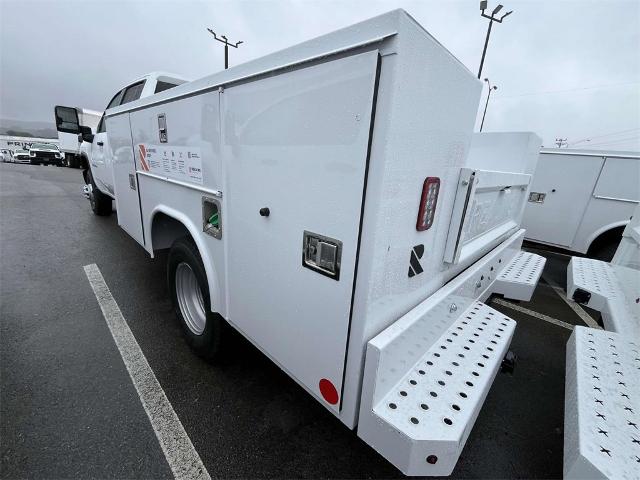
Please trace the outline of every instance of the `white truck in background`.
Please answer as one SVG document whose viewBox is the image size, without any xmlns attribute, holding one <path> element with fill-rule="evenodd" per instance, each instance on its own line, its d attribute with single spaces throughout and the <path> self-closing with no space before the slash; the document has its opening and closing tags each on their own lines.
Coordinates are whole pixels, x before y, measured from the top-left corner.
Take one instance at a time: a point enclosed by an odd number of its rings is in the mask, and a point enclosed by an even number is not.
<svg viewBox="0 0 640 480">
<path fill-rule="evenodd" d="M 636 206 L 640 201 L 640 153 L 589 150 L 556 149 L 546 148 L 541 150 L 523 220 L 523 226 L 526 230 L 526 240 L 582 254 L 605 261 L 611 260 Z"/>
<path fill-rule="evenodd" d="M 76 125 L 83 125 L 91 129 L 94 134 L 102 115 L 100 112 L 79 107 L 72 108 L 66 107 L 56 106 L 54 110 L 56 127 L 58 132 L 59 148 L 64 156 L 63 163 L 67 166 L 73 168 L 79 168 L 81 164 L 80 159 L 82 139 L 78 134 L 69 132 L 76 130 Z"/>
<path fill-rule="evenodd" d="M 482 83 L 402 9 L 372 19 L 146 98 L 137 83 L 120 91 L 108 105 L 95 135 L 77 125 L 88 147 L 84 190 L 96 215 L 109 215 L 115 198 L 118 224 L 153 257 L 158 250 L 170 249 L 167 272 L 170 296 L 189 345 L 201 356 L 213 360 L 220 356 L 227 324 L 238 330 L 348 427 L 407 475 L 451 475 L 494 378 L 507 355 L 516 322 L 483 303 L 492 293 L 529 301 L 544 267 L 544 258 L 520 250 L 525 231 L 519 228 L 540 140 L 535 134 L 519 134 L 514 147 L 509 133 L 495 139 L 494 150 L 510 148 L 508 162 L 496 161 L 497 155 L 469 155 Z"/>
</svg>

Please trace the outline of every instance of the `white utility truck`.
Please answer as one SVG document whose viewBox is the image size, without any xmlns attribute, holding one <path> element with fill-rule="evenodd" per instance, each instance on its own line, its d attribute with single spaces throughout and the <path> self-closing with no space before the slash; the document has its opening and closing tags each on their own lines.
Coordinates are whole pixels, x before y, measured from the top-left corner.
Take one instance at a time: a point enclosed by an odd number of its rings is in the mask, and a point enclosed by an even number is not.
<svg viewBox="0 0 640 480">
<path fill-rule="evenodd" d="M 482 83 L 405 12 L 398 10 L 167 91 L 121 105 L 111 101 L 96 136 L 84 135 L 91 143 L 87 191 L 97 214 L 111 213 L 111 198 L 115 199 L 119 225 L 153 257 L 158 250 L 170 249 L 167 272 L 171 297 L 189 343 L 200 355 L 210 359 L 219 354 L 226 322 L 236 328 L 332 413 L 407 475 L 450 475 L 511 343 L 515 322 L 482 302 L 493 293 L 528 301 L 542 272 L 544 258 L 520 250 L 525 231 L 518 226 L 528 197 L 531 164 L 527 145 L 541 140 L 531 133 L 507 165 L 494 163 L 491 154 L 473 164 L 467 163 Z"/>
<path fill-rule="evenodd" d="M 602 260 L 610 261 L 622 236 L 623 231 L 640 199 L 640 153 L 588 150 L 556 149 L 546 148 L 541 150 L 523 220 L 527 240 L 587 255 Z"/>
<path fill-rule="evenodd" d="M 78 107 L 70 107 L 56 106 L 54 110 L 56 126 L 58 132 L 59 148 L 64 156 L 64 162 L 68 167 L 79 168 L 81 164 L 80 159 L 82 139 L 78 134 L 73 132 L 77 131 L 78 124 L 88 127 L 94 133 L 102 115 L 100 112 Z"/>
</svg>

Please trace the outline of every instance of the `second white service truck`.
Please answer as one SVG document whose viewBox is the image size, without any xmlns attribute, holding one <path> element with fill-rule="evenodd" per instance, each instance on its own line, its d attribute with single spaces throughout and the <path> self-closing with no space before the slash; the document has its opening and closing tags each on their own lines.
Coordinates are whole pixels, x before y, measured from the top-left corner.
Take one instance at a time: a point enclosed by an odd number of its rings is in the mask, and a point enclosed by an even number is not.
<svg viewBox="0 0 640 480">
<path fill-rule="evenodd" d="M 170 249 L 167 271 L 170 295 L 189 344 L 201 355 L 211 360 L 221 353 L 225 323 L 238 330 L 347 426 L 407 475 L 450 475 L 510 345 L 516 322 L 482 302 L 493 294 L 528 301 L 543 270 L 544 258 L 520 250 L 525 231 L 519 228 L 541 139 L 530 133 L 507 164 L 495 164 L 491 154 L 469 163 L 469 151 L 482 85 L 471 72 L 405 12 L 398 10 L 166 91 L 125 103 L 128 89 L 110 101 L 96 134 L 83 133 L 91 146 L 85 190 L 97 214 L 111 214 L 114 199 L 119 225 L 153 257 L 159 250 Z"/>
</svg>

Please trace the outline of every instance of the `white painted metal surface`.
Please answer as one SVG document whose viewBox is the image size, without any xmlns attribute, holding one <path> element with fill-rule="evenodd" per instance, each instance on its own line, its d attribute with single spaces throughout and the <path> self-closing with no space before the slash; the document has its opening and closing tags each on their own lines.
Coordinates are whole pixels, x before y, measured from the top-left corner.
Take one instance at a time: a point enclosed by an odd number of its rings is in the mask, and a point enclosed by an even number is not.
<svg viewBox="0 0 640 480">
<path fill-rule="evenodd" d="M 134 149 L 128 115 L 107 119 L 108 135 L 109 146 L 112 150 L 111 156 L 113 180 L 118 223 L 123 229 L 141 245 L 145 244 L 141 220 L 141 215 L 138 191 L 138 183 L 136 175 L 136 166 L 134 156 Z"/>
<path fill-rule="evenodd" d="M 640 479 L 640 397 L 638 387 L 640 383 L 640 341 L 635 337 L 576 326 L 567 345 L 565 404 L 565 424 L 564 479 L 602 478 L 617 479 Z"/>
<path fill-rule="evenodd" d="M 501 271 L 503 257 L 511 258 L 513 245 L 519 246 L 524 231 L 520 232 L 500 246 L 378 335 L 368 343 L 359 422 L 358 434 L 404 473 L 410 475 L 449 475 L 453 469 L 510 342 L 515 322 L 480 302 L 492 292 L 496 273 Z"/>
<path fill-rule="evenodd" d="M 530 132 L 485 132 L 483 133 L 474 133 L 466 165 L 469 168 L 505 172 L 518 172 L 533 175 L 538 161 L 542 140 L 538 135 Z"/>
<path fill-rule="evenodd" d="M 616 251 L 611 263 L 635 269 L 640 271 L 640 204 L 635 210 L 629 224 L 625 228 L 621 242 Z"/>
<path fill-rule="evenodd" d="M 531 176 L 524 174 L 477 170 L 463 168 L 460 173 L 453 212 L 445 252 L 445 261 L 452 263 L 463 262 L 483 251 L 496 245 L 505 237 L 518 228 L 526 200 L 527 189 Z"/>
<path fill-rule="evenodd" d="M 544 268 L 546 261 L 545 257 L 527 252 L 520 251 L 502 271 L 498 277 L 495 286 L 495 293 L 503 294 L 505 298 L 524 301 L 530 301 Z"/>
<path fill-rule="evenodd" d="M 228 319 L 271 355 L 273 359 L 333 410 L 339 412 L 339 401 L 326 402 L 321 395 L 320 382 L 326 380 L 341 391 L 359 232 L 359 226 L 378 53 L 369 52 L 283 74 L 269 79 L 228 88 L 222 95 L 226 179 L 225 194 L 227 254 L 231 260 L 227 265 Z M 336 280 L 301 266 L 303 234 L 306 230 L 341 241 L 340 279 Z M 271 209 L 268 217 L 259 216 L 259 210 L 264 207 Z M 301 119 L 297 112 L 306 112 Z"/>
<path fill-rule="evenodd" d="M 590 298 L 585 305 L 601 312 L 605 329 L 623 334 L 633 338 L 640 339 L 640 305 L 637 299 L 640 298 L 640 270 L 590 259 L 577 257 L 573 257 L 569 263 L 567 275 L 567 296 L 575 299 L 575 292 L 579 289 L 590 294 Z"/>
<path fill-rule="evenodd" d="M 553 149 L 542 149 L 531 186 L 531 192 L 541 193 L 545 195 L 543 202 L 528 202 L 522 224 L 527 231 L 526 238 L 536 242 L 557 246 L 574 252 L 586 253 L 593 241 L 601 234 L 613 228 L 626 226 L 640 197 L 640 157 L 639 153 Z"/>
</svg>

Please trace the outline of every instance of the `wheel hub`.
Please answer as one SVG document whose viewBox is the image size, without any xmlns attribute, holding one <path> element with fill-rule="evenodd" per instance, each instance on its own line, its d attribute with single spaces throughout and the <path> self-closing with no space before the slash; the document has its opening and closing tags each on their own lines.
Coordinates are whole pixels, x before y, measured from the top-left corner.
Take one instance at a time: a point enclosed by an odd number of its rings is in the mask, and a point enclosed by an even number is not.
<svg viewBox="0 0 640 480">
<path fill-rule="evenodd" d="M 205 329 L 206 321 L 206 316 L 204 303 L 202 293 L 195 274 L 190 266 L 186 262 L 182 262 L 177 266 L 175 274 L 175 281 L 176 295 L 181 314 L 184 319 L 187 326 L 195 335 L 201 335 Z"/>
</svg>

